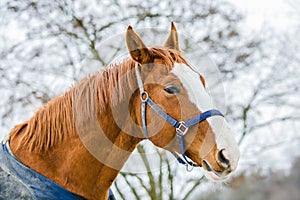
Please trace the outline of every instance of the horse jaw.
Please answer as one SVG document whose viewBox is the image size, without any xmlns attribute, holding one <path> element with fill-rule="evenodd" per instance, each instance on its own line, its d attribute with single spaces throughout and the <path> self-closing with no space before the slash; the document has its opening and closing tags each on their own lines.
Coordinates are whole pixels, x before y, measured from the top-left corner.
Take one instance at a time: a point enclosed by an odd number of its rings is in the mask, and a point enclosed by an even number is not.
<svg viewBox="0 0 300 200">
<path fill-rule="evenodd" d="M 225 148 L 226 157 L 229 161 L 230 165 L 230 172 L 220 176 L 219 174 L 212 172 L 207 171 L 204 173 L 209 179 L 214 180 L 222 180 L 227 177 L 228 174 L 236 169 L 240 155 L 239 149 L 232 132 L 229 127 L 224 117 L 219 116 L 215 116 L 207 120 L 214 135 L 216 140 L 216 145 L 218 150 L 221 151 Z M 187 92 L 189 100 L 194 104 L 195 104 L 199 111 L 203 112 L 215 108 L 211 97 L 207 92 L 204 86 L 201 81 L 200 76 L 197 72 L 190 67 L 182 63 L 175 63 L 172 73 L 178 77 Z M 199 153 L 199 157 L 204 158 L 208 154 L 207 152 L 204 156 L 200 149 Z"/>
</svg>

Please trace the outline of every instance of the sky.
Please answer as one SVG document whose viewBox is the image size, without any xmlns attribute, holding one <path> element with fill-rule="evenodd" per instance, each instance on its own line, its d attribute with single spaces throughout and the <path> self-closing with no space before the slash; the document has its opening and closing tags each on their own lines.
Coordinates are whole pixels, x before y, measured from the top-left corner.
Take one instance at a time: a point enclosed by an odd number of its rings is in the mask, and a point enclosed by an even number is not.
<svg viewBox="0 0 300 200">
<path fill-rule="evenodd" d="M 246 23 L 247 29 L 250 28 L 255 31 L 261 30 L 266 24 L 270 25 L 278 31 L 283 30 L 283 31 L 290 27 L 293 23 L 289 17 L 291 13 L 290 6 L 292 0 L 235 0 L 227 0 L 234 4 L 246 17 Z"/>
</svg>

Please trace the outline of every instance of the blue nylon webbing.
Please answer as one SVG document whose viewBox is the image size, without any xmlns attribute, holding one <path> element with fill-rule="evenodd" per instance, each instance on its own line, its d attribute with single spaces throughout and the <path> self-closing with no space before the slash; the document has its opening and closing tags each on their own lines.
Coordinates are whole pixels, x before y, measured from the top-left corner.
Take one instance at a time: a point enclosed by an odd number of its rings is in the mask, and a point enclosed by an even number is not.
<svg viewBox="0 0 300 200">
<path fill-rule="evenodd" d="M 146 110 L 147 104 L 161 117 L 167 122 L 171 125 L 176 128 L 176 129 L 180 151 L 182 158 L 174 152 L 171 153 L 177 158 L 177 159 L 179 163 L 187 165 L 191 165 L 192 167 L 197 166 L 192 162 L 188 160 L 186 154 L 185 156 L 184 138 L 184 134 L 189 130 L 187 129 L 203 121 L 210 117 L 215 116 L 220 116 L 224 117 L 224 115 L 219 111 L 215 109 L 209 110 L 185 122 L 180 122 L 175 119 L 163 111 L 159 106 L 155 104 L 148 94 L 144 89 L 143 83 L 138 68 L 139 63 L 136 63 L 135 68 L 136 76 L 140 92 L 140 97 L 142 101 L 142 105 L 141 112 L 143 131 L 147 139 L 149 139 L 149 135 L 147 129 L 146 114 Z M 185 130 L 179 130 L 182 126 Z M 143 97 L 144 94 L 147 97 Z"/>
<path fill-rule="evenodd" d="M 209 110 L 185 122 L 185 125 L 188 127 L 194 126 L 195 125 L 210 117 L 215 116 L 220 116 L 224 117 L 224 115 L 219 111 L 215 109 L 211 109 L 213 110 Z"/>
<path fill-rule="evenodd" d="M 179 122 L 172 117 L 166 113 L 159 107 L 153 102 L 151 98 L 148 98 L 146 102 L 150 105 L 152 109 L 166 121 L 171 125 L 176 128 L 180 127 L 179 126 Z"/>
</svg>

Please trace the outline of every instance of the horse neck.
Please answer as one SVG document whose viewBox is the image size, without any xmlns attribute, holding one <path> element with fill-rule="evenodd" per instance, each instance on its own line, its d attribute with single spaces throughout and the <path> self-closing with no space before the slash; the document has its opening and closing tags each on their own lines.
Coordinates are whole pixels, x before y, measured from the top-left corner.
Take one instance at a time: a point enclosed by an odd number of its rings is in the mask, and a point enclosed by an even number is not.
<svg viewBox="0 0 300 200">
<path fill-rule="evenodd" d="M 95 88 L 90 86 L 91 82 L 102 84 L 96 75 L 89 78 L 88 82 L 83 82 L 73 88 L 64 95 L 55 99 L 39 111 L 28 121 L 15 127 L 10 134 L 10 143 L 13 153 L 26 165 L 57 183 L 70 191 L 83 196 L 89 199 L 106 199 L 109 188 L 129 156 L 141 139 L 129 134 L 141 132 L 138 127 L 126 122 L 130 116 L 129 115 L 117 123 L 114 110 L 121 109 L 123 104 L 129 101 L 128 97 L 123 95 L 117 104 L 111 103 L 98 105 L 106 101 L 113 102 L 108 93 L 97 90 L 97 98 L 90 96 Z M 119 82 L 115 76 L 120 76 L 119 72 L 114 72 L 110 78 L 116 83 Z M 100 79 L 107 79 L 102 72 Z M 107 86 L 112 88 L 116 84 L 112 83 Z M 53 117 L 46 116 L 53 111 Z M 133 113 L 130 117 L 134 118 L 137 116 Z M 99 100 L 102 94 L 103 99 Z M 94 105 L 94 107 L 89 107 L 89 105 Z M 134 110 L 133 106 L 129 108 Z"/>
</svg>

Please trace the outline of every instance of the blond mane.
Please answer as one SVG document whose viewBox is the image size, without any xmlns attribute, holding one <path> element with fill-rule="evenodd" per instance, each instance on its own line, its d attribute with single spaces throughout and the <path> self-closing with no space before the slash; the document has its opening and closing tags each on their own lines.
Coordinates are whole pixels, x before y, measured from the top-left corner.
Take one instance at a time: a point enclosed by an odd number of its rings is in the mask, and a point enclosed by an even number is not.
<svg viewBox="0 0 300 200">
<path fill-rule="evenodd" d="M 18 148 L 25 148 L 31 151 L 45 151 L 65 140 L 73 135 L 77 134 L 74 118 L 81 114 L 77 119 L 84 120 L 88 120 L 95 117 L 95 113 L 98 115 L 102 113 L 110 106 L 114 107 L 126 97 L 126 91 L 136 89 L 136 80 L 133 68 L 134 68 L 134 61 L 130 59 L 123 60 L 123 62 L 109 65 L 101 72 L 99 72 L 82 80 L 64 94 L 52 100 L 43 107 L 38 110 L 35 113 L 32 118 L 14 127 L 10 133 L 10 138 L 13 138 L 22 132 L 22 138 L 21 142 L 18 146 Z M 169 49 L 162 47 L 155 47 L 148 49 L 153 59 L 158 58 L 162 60 L 165 65 L 171 68 L 175 62 L 186 62 L 182 57 L 178 51 Z M 74 114 L 74 106 L 76 112 Z"/>
</svg>

